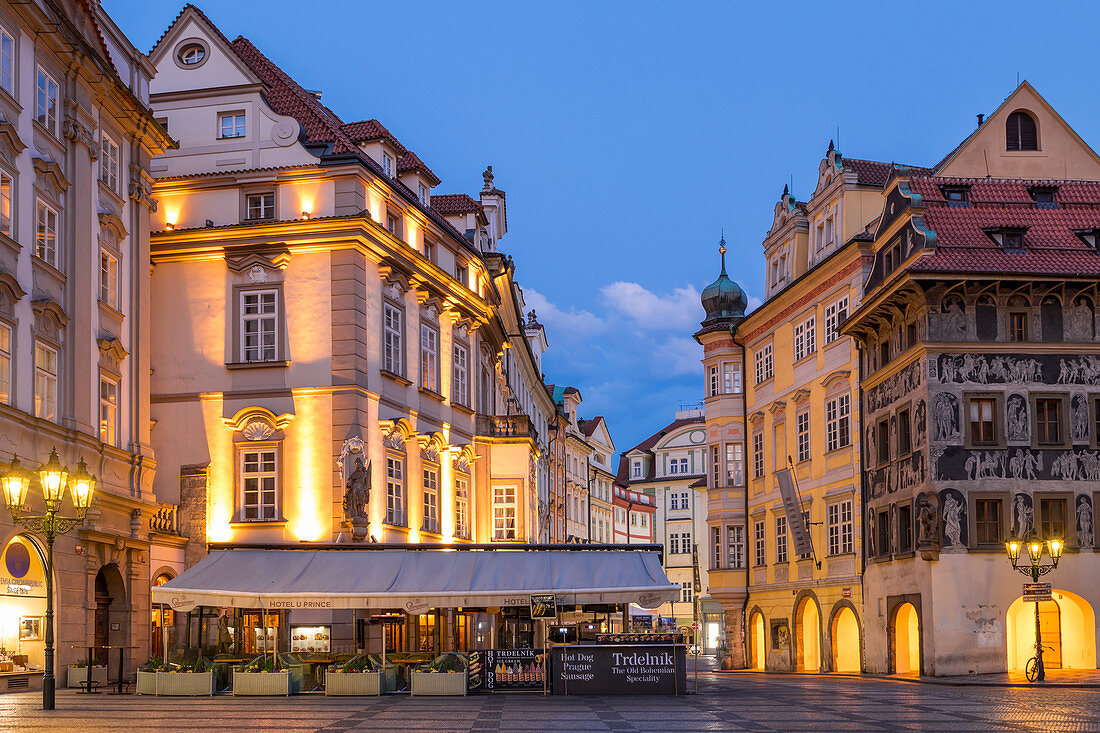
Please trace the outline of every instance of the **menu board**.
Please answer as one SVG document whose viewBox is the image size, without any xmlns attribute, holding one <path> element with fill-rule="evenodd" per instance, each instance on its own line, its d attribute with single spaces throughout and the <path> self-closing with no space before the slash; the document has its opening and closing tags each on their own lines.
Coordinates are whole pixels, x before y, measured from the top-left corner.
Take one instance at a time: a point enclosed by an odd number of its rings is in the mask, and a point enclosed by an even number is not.
<svg viewBox="0 0 1100 733">
<path fill-rule="evenodd" d="M 525 689 L 544 689 L 547 657 L 544 649 L 511 649 L 509 650 L 487 650 L 469 653 L 470 666 L 469 689 L 500 690 Z"/>
<path fill-rule="evenodd" d="M 329 626 L 291 626 L 290 651 L 296 653 L 307 653 L 312 652 L 329 653 L 331 646 L 331 635 Z"/>
<path fill-rule="evenodd" d="M 580 645 L 553 648 L 553 694 L 684 694 L 686 685 L 686 651 L 683 645 L 619 645 L 613 646 Z"/>
</svg>

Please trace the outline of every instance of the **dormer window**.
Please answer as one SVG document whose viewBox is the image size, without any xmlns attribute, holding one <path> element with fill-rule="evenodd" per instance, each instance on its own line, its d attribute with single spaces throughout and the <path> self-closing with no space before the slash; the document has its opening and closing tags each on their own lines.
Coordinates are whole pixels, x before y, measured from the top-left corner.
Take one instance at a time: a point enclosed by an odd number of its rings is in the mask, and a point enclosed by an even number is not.
<svg viewBox="0 0 1100 733">
<path fill-rule="evenodd" d="M 969 204 L 968 192 L 969 194 L 969 186 L 945 186 L 941 189 L 945 199 L 949 207 L 967 207 Z"/>
<path fill-rule="evenodd" d="M 1038 151 L 1037 125 L 1034 119 L 1027 111 L 1017 110 L 1009 115 L 1006 122 L 1006 150 L 1011 151 Z"/>
<path fill-rule="evenodd" d="M 394 168 L 394 158 L 387 153 L 383 153 L 382 159 L 383 157 L 382 165 L 384 173 L 388 176 L 392 177 Z"/>
<path fill-rule="evenodd" d="M 1091 249 L 1100 254 L 1100 229 L 1086 229 L 1084 230 L 1075 230 L 1074 233 L 1080 239 Z"/>
<path fill-rule="evenodd" d="M 421 204 L 425 206 L 429 206 L 429 188 L 422 183 L 418 183 L 418 197 Z"/>
<path fill-rule="evenodd" d="M 195 43 L 191 43 L 182 47 L 178 54 L 178 58 L 181 64 L 188 66 L 192 66 L 199 65 L 205 58 L 206 52 L 202 45 Z"/>
<path fill-rule="evenodd" d="M 1036 208 L 1043 209 L 1057 209 L 1056 194 L 1057 189 L 1052 187 L 1034 187 L 1029 190 L 1032 200 L 1036 203 Z"/>
<path fill-rule="evenodd" d="M 1026 228 L 1001 228 L 999 229 L 988 229 L 984 232 L 1006 252 L 1021 253 L 1026 251 L 1024 236 L 1026 233 Z"/>
</svg>

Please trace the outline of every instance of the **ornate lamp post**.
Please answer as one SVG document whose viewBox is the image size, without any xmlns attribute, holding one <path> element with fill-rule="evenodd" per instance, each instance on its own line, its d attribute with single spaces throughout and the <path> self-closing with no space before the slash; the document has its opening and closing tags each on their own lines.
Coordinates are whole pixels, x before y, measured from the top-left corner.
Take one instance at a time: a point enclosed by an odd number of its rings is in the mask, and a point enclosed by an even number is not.
<svg viewBox="0 0 1100 733">
<path fill-rule="evenodd" d="M 5 502 L 14 522 L 45 537 L 47 549 L 45 573 L 46 587 L 45 666 L 43 677 L 43 709 L 52 710 L 55 706 L 53 607 L 53 546 L 55 538 L 84 523 L 95 489 L 96 477 L 88 474 L 84 459 L 79 460 L 76 472 L 71 474 L 60 462 L 57 452 L 53 448 L 47 462 L 38 468 L 38 482 L 42 492 L 46 510 L 44 515 L 27 514 L 26 500 L 33 473 L 21 467 L 19 459 L 14 457 L 8 469 L 0 477 L 0 482 Z M 67 488 L 70 492 L 77 517 L 64 517 L 59 515 Z"/>
<path fill-rule="evenodd" d="M 1015 570 L 1031 578 L 1033 583 L 1037 583 L 1040 577 L 1056 569 L 1064 549 L 1063 540 L 1055 539 L 1043 541 L 1033 538 L 1024 541 L 1013 538 L 1006 542 L 1006 551 Z M 1036 649 L 1034 679 L 1028 674 L 1029 680 L 1036 682 L 1045 682 L 1045 674 L 1041 639 L 1039 605 L 1040 601 L 1035 600 L 1035 631 Z M 1030 563 L 1020 566 L 1019 561 L 1022 549 L 1026 550 Z M 1040 563 L 1045 550 L 1052 561 L 1048 564 Z"/>
</svg>

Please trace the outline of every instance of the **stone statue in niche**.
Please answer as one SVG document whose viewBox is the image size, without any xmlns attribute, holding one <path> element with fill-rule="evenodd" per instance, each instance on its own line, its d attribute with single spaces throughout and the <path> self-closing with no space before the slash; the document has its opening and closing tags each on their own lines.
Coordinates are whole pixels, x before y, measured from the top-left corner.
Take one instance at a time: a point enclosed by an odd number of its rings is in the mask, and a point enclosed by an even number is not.
<svg viewBox="0 0 1100 733">
<path fill-rule="evenodd" d="M 1089 341 L 1093 340 L 1094 334 L 1094 315 L 1091 303 L 1085 296 L 1079 296 L 1074 302 L 1073 306 L 1067 315 L 1066 327 L 1068 340 Z"/>
<path fill-rule="evenodd" d="M 961 341 L 966 339 L 966 319 L 965 306 L 959 297 L 949 297 L 942 303 L 942 322 L 944 326 L 944 340 L 954 340 Z"/>
<path fill-rule="evenodd" d="M 966 519 L 964 500 L 958 491 L 951 489 L 947 489 L 942 492 L 942 515 L 944 547 L 961 547 L 965 545 L 964 528 Z"/>
<path fill-rule="evenodd" d="M 959 438 L 959 417 L 958 398 L 952 393 L 939 393 L 934 399 L 932 419 L 934 428 L 934 436 L 936 440 L 945 441 Z"/>
<path fill-rule="evenodd" d="M 1007 440 L 1012 441 L 1030 441 L 1029 422 L 1027 401 L 1020 394 L 1011 394 L 1006 402 L 1007 420 Z"/>
<path fill-rule="evenodd" d="M 875 530 L 876 526 L 875 519 L 875 512 L 873 508 L 868 508 L 867 515 L 867 526 L 869 529 L 867 533 L 868 556 L 872 557 L 876 556 L 875 536 Z"/>
<path fill-rule="evenodd" d="M 1014 456 L 1008 460 L 1009 471 L 1012 477 L 1016 479 L 1024 478 L 1025 474 L 1028 480 L 1036 480 L 1036 471 L 1043 471 L 1043 453 L 1034 454 L 1031 450 L 1016 449 Z"/>
<path fill-rule="evenodd" d="M 917 547 L 921 550 L 938 550 L 940 546 L 940 525 L 939 498 L 934 492 L 922 492 L 916 497 L 917 511 Z"/>
<path fill-rule="evenodd" d="M 1094 543 L 1093 516 L 1093 509 L 1090 497 L 1086 495 L 1081 495 L 1077 497 L 1075 513 L 1076 513 L 1076 536 L 1078 548 L 1092 547 Z"/>
<path fill-rule="evenodd" d="M 923 445 L 926 437 L 926 402 L 922 399 L 916 403 L 914 412 L 916 445 Z"/>
<path fill-rule="evenodd" d="M 1031 498 L 1028 494 L 1019 493 L 1014 496 L 1012 511 L 1012 522 L 1013 534 L 1016 538 L 1025 539 L 1031 534 L 1034 528 L 1033 517 L 1033 507 Z"/>
<path fill-rule="evenodd" d="M 1087 442 L 1088 438 L 1088 430 L 1089 414 L 1088 405 L 1084 395 L 1079 393 L 1073 395 L 1071 402 L 1071 408 L 1070 419 L 1072 440 L 1077 441 Z"/>
<path fill-rule="evenodd" d="M 369 523 L 369 507 L 371 483 L 369 462 L 365 467 L 361 457 L 356 457 L 353 470 L 346 481 L 343 503 L 343 509 L 346 522 L 351 525 L 353 538 L 358 541 L 365 537 Z"/>
</svg>

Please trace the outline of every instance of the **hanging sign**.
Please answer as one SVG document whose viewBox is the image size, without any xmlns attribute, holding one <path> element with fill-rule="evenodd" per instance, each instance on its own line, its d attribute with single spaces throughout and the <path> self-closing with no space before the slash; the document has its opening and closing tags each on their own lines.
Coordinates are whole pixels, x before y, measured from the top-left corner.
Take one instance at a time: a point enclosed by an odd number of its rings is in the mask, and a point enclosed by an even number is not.
<svg viewBox="0 0 1100 733">
<path fill-rule="evenodd" d="M 1052 584 L 1048 583 L 1023 583 L 1022 601 L 1027 602 L 1045 602 L 1052 601 Z"/>
<path fill-rule="evenodd" d="M 802 556 L 810 556 L 813 551 L 811 540 L 794 485 L 790 470 L 783 469 L 775 472 L 775 474 L 780 490 L 789 530 L 797 555 Z"/>
<path fill-rule="evenodd" d="M 556 597 L 554 594 L 541 594 L 530 596 L 530 615 L 532 619 L 554 618 L 557 616 Z"/>
</svg>

